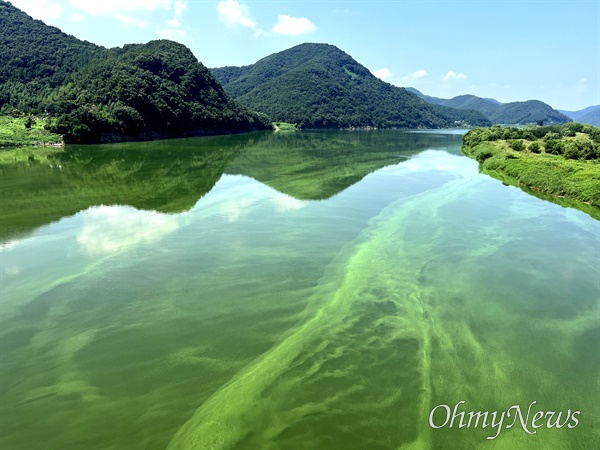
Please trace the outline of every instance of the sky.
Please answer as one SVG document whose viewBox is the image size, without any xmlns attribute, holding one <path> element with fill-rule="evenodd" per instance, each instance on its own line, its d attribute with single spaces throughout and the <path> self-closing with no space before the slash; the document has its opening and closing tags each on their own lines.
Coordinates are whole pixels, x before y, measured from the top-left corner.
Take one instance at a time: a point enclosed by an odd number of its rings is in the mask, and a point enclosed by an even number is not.
<svg viewBox="0 0 600 450">
<path fill-rule="evenodd" d="M 489 0 L 452 1 L 448 0 L 331 1 L 327 0 L 278 1 L 221 0 L 8 0 L 30 15 L 79 38 L 107 47 L 121 46 L 128 43 L 144 43 L 154 39 L 170 39 L 187 45 L 202 64 L 212 67 L 249 65 L 264 57 L 305 42 L 329 43 L 337 46 L 386 82 L 403 87 L 414 87 L 428 95 L 444 98 L 470 94 L 506 102 L 539 99 L 557 109 L 573 111 L 600 104 L 600 0 L 527 1 Z"/>
</svg>

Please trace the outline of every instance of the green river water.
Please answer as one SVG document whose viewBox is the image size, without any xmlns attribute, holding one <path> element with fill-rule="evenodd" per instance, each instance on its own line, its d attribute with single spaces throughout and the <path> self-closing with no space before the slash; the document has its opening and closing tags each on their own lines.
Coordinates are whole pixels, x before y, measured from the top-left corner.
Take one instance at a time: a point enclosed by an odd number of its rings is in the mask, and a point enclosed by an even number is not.
<svg viewBox="0 0 600 450">
<path fill-rule="evenodd" d="M 600 443 L 600 222 L 581 212 L 533 197 L 478 172 L 477 163 L 460 154 L 462 132 L 342 131 L 332 132 L 267 133 L 97 146 L 70 146 L 49 164 L 34 163 L 0 167 L 0 449 L 336 449 L 593 449 Z M 531 416 L 525 431 L 514 411 L 499 430 L 491 426 L 431 426 L 430 413 L 438 404 L 453 407 L 460 402 L 460 411 L 503 412 L 518 404 L 523 412 L 561 412 L 560 424 L 577 410 L 577 426 L 531 427 Z M 432 420 L 443 425 L 445 412 L 439 407 Z"/>
</svg>

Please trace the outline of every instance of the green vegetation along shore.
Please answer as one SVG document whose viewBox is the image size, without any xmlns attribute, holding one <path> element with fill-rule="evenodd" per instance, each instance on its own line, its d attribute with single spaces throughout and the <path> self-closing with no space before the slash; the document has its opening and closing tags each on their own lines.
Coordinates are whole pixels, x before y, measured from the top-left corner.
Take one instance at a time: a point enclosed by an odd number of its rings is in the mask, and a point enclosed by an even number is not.
<svg viewBox="0 0 600 450">
<path fill-rule="evenodd" d="M 33 116 L 22 117 L 0 116 L 0 164 L 28 161 L 45 161 L 49 155 L 62 151 L 63 142 L 61 136 L 46 129 L 47 119 Z"/>
<path fill-rule="evenodd" d="M 571 122 L 561 126 L 543 126 L 520 128 L 498 126 L 471 130 L 464 136 L 463 151 L 466 155 L 477 160 L 482 171 L 509 184 L 520 187 L 529 192 L 564 205 L 575 207 L 600 220 L 600 128 Z"/>
</svg>

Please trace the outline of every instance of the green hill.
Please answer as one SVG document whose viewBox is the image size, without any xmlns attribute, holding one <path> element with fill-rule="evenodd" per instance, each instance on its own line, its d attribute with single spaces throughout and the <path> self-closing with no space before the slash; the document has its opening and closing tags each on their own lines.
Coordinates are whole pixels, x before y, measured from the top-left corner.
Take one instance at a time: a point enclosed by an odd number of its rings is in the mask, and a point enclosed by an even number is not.
<svg viewBox="0 0 600 450">
<path fill-rule="evenodd" d="M 116 141 L 131 137 L 144 139 L 212 133 L 225 133 L 243 130 L 266 129 L 270 127 L 270 119 L 247 110 L 229 97 L 206 68 L 197 61 L 189 49 L 182 45 L 169 41 L 153 41 L 147 44 L 126 46 L 122 49 L 108 50 L 106 59 L 94 61 L 72 75 L 72 81 L 49 96 L 46 103 L 48 112 L 58 117 L 51 126 L 55 130 L 70 137 L 70 141 L 83 142 Z"/>
<path fill-rule="evenodd" d="M 426 95 L 413 88 L 407 88 L 410 92 L 414 93 L 429 103 L 439 105 L 455 108 L 475 110 L 481 113 L 494 124 L 516 124 L 525 125 L 535 123 L 542 121 L 546 124 L 563 124 L 569 122 L 570 118 L 545 103 L 538 100 L 531 100 L 522 102 L 500 103 L 492 99 L 486 99 L 471 95 L 463 95 L 455 97 L 451 99 L 443 99 Z"/>
<path fill-rule="evenodd" d="M 270 119 L 241 106 L 227 95 L 205 66 L 200 64 L 188 48 L 180 44 L 164 40 L 112 49 L 107 49 L 77 39 L 30 17 L 10 4 L 0 0 L 0 53 L 3 63 L 0 67 L 0 113 L 17 112 L 39 114 L 47 111 L 53 118 L 49 123 L 49 130 L 65 135 L 65 142 L 101 142 L 148 139 L 179 136 L 247 131 L 270 128 Z"/>
<path fill-rule="evenodd" d="M 541 121 L 545 124 L 563 124 L 571 121 L 568 117 L 555 110 L 550 106 L 538 100 L 530 100 L 522 102 L 514 102 L 500 105 L 497 110 L 490 118 L 491 122 L 503 124 L 529 124 Z"/>
<path fill-rule="evenodd" d="M 338 48 L 332 45 L 306 43 L 267 57 L 250 66 L 215 68 L 212 72 L 228 93 L 245 106 L 269 115 L 276 121 L 295 123 L 305 128 L 341 128 L 364 127 L 389 128 L 435 128 L 455 126 L 458 121 L 470 125 L 486 126 L 490 123 L 480 114 L 474 111 L 467 113 L 450 109 L 432 107 L 410 92 L 379 80 L 366 68 Z"/>
</svg>

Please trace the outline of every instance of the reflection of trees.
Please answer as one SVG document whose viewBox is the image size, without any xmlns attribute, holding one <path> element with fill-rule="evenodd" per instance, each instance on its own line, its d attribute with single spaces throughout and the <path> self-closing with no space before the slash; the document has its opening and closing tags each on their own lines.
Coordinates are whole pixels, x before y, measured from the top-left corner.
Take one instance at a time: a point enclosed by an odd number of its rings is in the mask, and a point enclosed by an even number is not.
<svg viewBox="0 0 600 450">
<path fill-rule="evenodd" d="M 327 132 L 277 134 L 255 146 L 242 152 L 228 168 L 226 173 L 249 176 L 283 193 L 302 200 L 317 200 L 329 198 L 361 180 L 364 176 L 385 166 L 398 163 L 425 149 L 439 147 L 442 142 L 448 142 L 447 136 L 418 133 L 404 133 L 397 131 L 331 131 Z"/>
<path fill-rule="evenodd" d="M 271 132 L 98 146 L 71 146 L 56 156 L 52 167 L 43 164 L 5 166 L 1 167 L 3 201 L 0 209 L 3 219 L 0 229 L 0 240 L 6 240 L 94 205 L 130 205 L 136 208 L 170 213 L 188 210 L 211 189 L 224 173 L 245 175 L 295 198 L 309 200 L 329 198 L 362 179 L 366 175 L 387 165 L 399 163 L 417 152 L 431 148 L 445 148 L 449 143 L 460 148 L 460 136 L 451 137 L 433 133 L 410 133 L 389 130 L 383 131 L 272 133 Z"/>
<path fill-rule="evenodd" d="M 0 226 L 0 240 L 5 240 L 30 231 L 40 226 L 70 215 L 94 205 L 130 205 L 139 209 L 154 210 L 167 213 L 188 210 L 215 185 L 228 165 L 244 148 L 255 145 L 269 135 L 264 133 L 250 133 L 242 135 L 161 141 L 142 143 L 129 143 L 98 146 L 68 146 L 66 151 L 55 156 L 52 166 L 38 164 L 6 166 L 0 167 L 0 174 L 3 180 L 3 200 L 0 210 L 3 220 Z"/>
<path fill-rule="evenodd" d="M 421 151 L 429 149 L 446 149 L 450 143 L 460 152 L 461 135 L 450 136 L 437 133 L 407 133 L 394 130 L 381 130 L 379 131 L 333 131 L 307 132 L 276 135 L 254 147 L 246 149 L 227 169 L 227 173 L 247 175 L 283 193 L 302 200 L 319 200 L 331 197 L 358 182 L 368 174 L 388 165 L 398 163 Z"/>
</svg>

